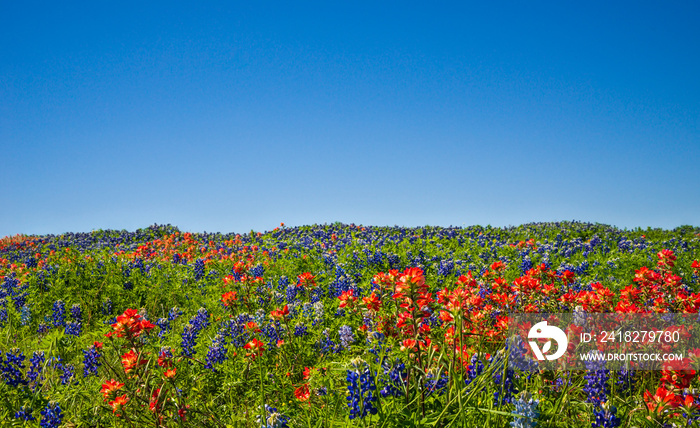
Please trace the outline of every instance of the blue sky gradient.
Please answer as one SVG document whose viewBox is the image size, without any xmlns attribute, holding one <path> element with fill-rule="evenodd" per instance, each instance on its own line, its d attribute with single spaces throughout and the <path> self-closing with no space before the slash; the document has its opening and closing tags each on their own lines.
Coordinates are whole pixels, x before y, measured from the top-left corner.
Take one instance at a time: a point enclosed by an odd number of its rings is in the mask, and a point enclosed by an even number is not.
<svg viewBox="0 0 700 428">
<path fill-rule="evenodd" d="M 700 225 L 700 4 L 696 2 L 587 2 L 573 5 L 559 2 L 442 3 L 433 5 L 415 2 L 243 2 L 184 3 L 155 1 L 114 3 L 3 2 L 0 6 L 0 198 L 0 236 L 137 228 L 167 222 L 189 231 L 247 232 L 269 230 L 284 222 L 289 225 L 335 222 L 380 225 L 515 225 L 533 221 L 578 220 L 610 224 L 625 228 Z"/>
</svg>

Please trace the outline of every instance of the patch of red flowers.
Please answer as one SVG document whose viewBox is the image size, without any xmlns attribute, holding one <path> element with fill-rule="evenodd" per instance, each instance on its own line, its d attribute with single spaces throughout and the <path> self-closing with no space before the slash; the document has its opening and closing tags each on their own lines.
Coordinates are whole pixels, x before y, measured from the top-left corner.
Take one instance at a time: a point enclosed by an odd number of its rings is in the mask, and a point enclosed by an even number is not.
<svg viewBox="0 0 700 428">
<path fill-rule="evenodd" d="M 111 325 L 113 331 L 105 335 L 108 337 L 113 337 L 111 336 L 122 337 L 126 336 L 129 339 L 135 338 L 139 336 L 144 332 L 148 333 L 156 326 L 149 321 L 145 320 L 135 309 L 126 309 L 123 314 L 118 316 L 116 322 Z"/>
<path fill-rule="evenodd" d="M 263 351 L 265 350 L 263 342 L 255 338 L 243 346 L 247 351 L 247 356 L 253 360 L 262 355 Z"/>
</svg>

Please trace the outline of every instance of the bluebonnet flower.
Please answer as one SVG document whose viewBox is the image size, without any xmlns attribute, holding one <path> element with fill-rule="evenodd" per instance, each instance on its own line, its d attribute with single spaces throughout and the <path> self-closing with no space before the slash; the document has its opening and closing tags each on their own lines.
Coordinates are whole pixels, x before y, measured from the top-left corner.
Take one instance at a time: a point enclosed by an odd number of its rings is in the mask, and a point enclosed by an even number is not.
<svg viewBox="0 0 700 428">
<path fill-rule="evenodd" d="M 390 266 L 390 267 L 395 269 L 399 268 L 400 261 L 399 257 L 395 254 L 391 253 L 387 255 L 387 260 Z"/>
<path fill-rule="evenodd" d="M 27 381 L 23 379 L 22 370 L 24 366 L 25 355 L 18 349 L 13 349 L 15 350 L 8 351 L 5 356 L 6 360 L 3 360 L 2 353 L 0 350 L 0 375 L 8 386 L 16 387 L 20 385 L 26 385 Z"/>
<path fill-rule="evenodd" d="M 521 337 L 517 335 L 506 340 L 505 348 L 508 353 L 508 358 L 509 368 L 527 372 L 533 372 L 539 369 L 538 363 L 532 359 L 526 356 L 527 350 Z"/>
<path fill-rule="evenodd" d="M 27 373 L 27 378 L 28 382 L 32 383 L 36 383 L 36 385 L 40 385 L 41 380 L 40 376 L 42 371 L 45 360 L 45 355 L 43 351 L 35 351 L 30 359 L 30 367 Z"/>
<path fill-rule="evenodd" d="M 520 266 L 522 276 L 523 275 L 525 275 L 528 270 L 532 269 L 533 264 L 530 258 L 527 254 L 524 254 L 522 258 L 522 262 Z"/>
<path fill-rule="evenodd" d="M 84 358 L 84 377 L 88 377 L 91 373 L 96 376 L 98 375 L 98 369 L 101 365 L 99 349 L 96 345 L 92 344 L 87 350 L 83 350 Z"/>
<path fill-rule="evenodd" d="M 82 321 L 82 310 L 80 305 L 78 304 L 73 304 L 70 310 L 73 320 L 80 322 Z"/>
<path fill-rule="evenodd" d="M 438 269 L 438 275 L 441 276 L 446 276 L 451 274 L 454 270 L 454 261 L 450 259 L 450 260 L 441 260 Z"/>
<path fill-rule="evenodd" d="M 494 393 L 494 399 L 497 406 L 501 406 L 505 403 L 510 403 L 515 392 L 514 377 L 515 374 L 514 370 L 497 361 L 493 361 L 496 367 L 492 375 L 492 378 L 496 387 L 496 391 Z"/>
<path fill-rule="evenodd" d="M 573 318 L 574 322 L 577 326 L 585 326 L 586 324 L 587 318 L 588 316 L 585 311 L 583 307 L 584 306 L 579 305 L 574 308 Z"/>
<path fill-rule="evenodd" d="M 61 327 L 65 326 L 65 303 L 61 300 L 56 300 L 53 305 L 53 327 Z"/>
<path fill-rule="evenodd" d="M 61 357 L 55 357 L 53 362 L 54 368 L 62 372 L 60 376 L 59 376 L 61 380 L 61 384 L 64 385 L 69 384 L 74 377 L 74 373 L 75 367 L 71 364 L 63 364 Z"/>
<path fill-rule="evenodd" d="M 281 338 L 281 333 L 282 328 L 278 320 L 274 324 L 272 323 L 260 327 L 261 332 L 265 335 L 268 340 L 269 346 L 271 348 L 277 347 L 277 343 Z"/>
<path fill-rule="evenodd" d="M 194 352 L 193 350 L 196 343 L 196 340 L 198 333 L 193 324 L 189 323 L 184 328 L 182 335 L 182 340 L 181 345 L 183 354 L 189 357 L 193 356 Z"/>
<path fill-rule="evenodd" d="M 388 381 L 379 393 L 384 397 L 390 395 L 396 397 L 403 396 L 405 387 L 407 380 L 407 375 L 404 363 L 397 359 L 394 365 L 391 368 L 384 364 L 384 373 L 388 375 Z"/>
<path fill-rule="evenodd" d="M 607 401 L 607 398 L 610 391 L 608 386 L 609 370 L 605 369 L 606 361 L 586 361 L 585 364 L 587 371 L 584 377 L 586 379 L 587 383 L 583 390 L 587 395 L 587 402 L 597 404 Z"/>
<path fill-rule="evenodd" d="M 102 306 L 102 311 L 103 315 L 111 315 L 112 313 L 113 307 L 112 302 L 110 298 L 106 298 L 103 303 Z"/>
<path fill-rule="evenodd" d="M 37 329 L 37 334 L 41 335 L 46 333 L 50 330 L 50 326 L 44 323 L 40 323 Z"/>
<path fill-rule="evenodd" d="M 32 415 L 32 411 L 33 411 L 31 407 L 23 406 L 15 413 L 14 417 L 17 419 L 21 419 L 25 421 L 34 421 L 35 417 Z"/>
<path fill-rule="evenodd" d="M 538 409 L 539 400 L 534 400 L 529 392 L 525 391 L 514 401 L 515 407 L 515 411 L 513 412 L 516 416 L 510 424 L 512 428 L 534 428 L 537 424 L 537 420 L 540 413 Z"/>
<path fill-rule="evenodd" d="M 204 277 L 204 271 L 205 267 L 204 262 L 202 259 L 198 258 L 195 262 L 194 269 L 194 274 L 195 280 L 199 281 L 201 279 Z"/>
<path fill-rule="evenodd" d="M 158 337 L 162 339 L 170 330 L 170 323 L 168 319 L 166 318 L 159 318 L 156 322 L 156 324 L 159 328 Z"/>
<path fill-rule="evenodd" d="M 314 311 L 315 313 L 315 317 L 320 320 L 322 320 L 324 316 L 324 305 L 322 301 L 320 301 L 313 304 Z"/>
<path fill-rule="evenodd" d="M 251 269 L 250 272 L 251 276 L 256 277 L 263 277 L 264 275 L 264 268 L 262 265 L 258 264 L 258 265 Z"/>
<path fill-rule="evenodd" d="M 446 388 L 449 381 L 449 376 L 445 374 L 441 374 L 436 380 L 434 374 L 430 373 L 427 375 L 426 388 L 426 397 L 430 396 L 436 392 L 440 395 L 442 395 L 446 392 Z"/>
<path fill-rule="evenodd" d="M 245 324 L 252 320 L 251 319 L 248 314 L 241 314 L 229 324 L 229 331 L 228 335 L 231 337 L 233 345 L 239 348 L 243 346 L 247 343 L 249 339 L 249 335 L 245 330 Z"/>
<path fill-rule="evenodd" d="M 635 370 L 625 369 L 619 370 L 618 379 L 616 382 L 618 388 L 617 392 L 621 395 L 628 397 L 633 393 L 633 389 L 635 382 Z"/>
<path fill-rule="evenodd" d="M 293 284 L 286 287 L 286 294 L 287 300 L 290 304 L 296 300 L 297 294 L 299 290 L 297 289 L 296 285 Z"/>
<path fill-rule="evenodd" d="M 213 340 L 212 345 L 209 349 L 206 358 L 206 363 L 205 367 L 212 370 L 212 371 L 216 371 L 212 365 L 221 363 L 227 359 L 226 353 L 227 351 L 225 338 L 222 334 L 217 334 Z"/>
<path fill-rule="evenodd" d="M 616 407 L 608 403 L 596 406 L 593 413 L 594 413 L 595 419 L 592 424 L 592 428 L 615 428 L 619 427 L 621 423 L 621 419 L 616 416 L 617 411 Z"/>
<path fill-rule="evenodd" d="M 307 335 L 307 328 L 304 324 L 300 323 L 295 325 L 294 335 L 297 337 L 303 337 Z"/>
<path fill-rule="evenodd" d="M 323 296 L 323 289 L 319 288 L 313 289 L 310 295 L 310 303 L 316 303 L 320 301 Z"/>
<path fill-rule="evenodd" d="M 74 377 L 75 373 L 74 374 L 75 368 L 72 364 L 65 364 L 67 365 L 62 365 L 60 368 L 62 369 L 62 373 L 60 376 L 62 386 L 63 385 L 69 384 Z"/>
<path fill-rule="evenodd" d="M 266 404 L 265 407 L 265 420 L 263 425 L 260 415 L 256 417 L 258 423 L 261 423 L 261 428 L 284 428 L 288 427 L 289 417 L 280 413 L 279 413 L 277 409 Z"/>
<path fill-rule="evenodd" d="M 470 359 L 470 363 L 468 366 L 468 372 L 467 377 L 465 380 L 466 385 L 468 385 L 478 376 L 483 373 L 484 366 L 483 362 L 479 358 L 478 353 L 474 353 Z"/>
<path fill-rule="evenodd" d="M 4 323 L 7 322 L 8 317 L 8 313 L 6 307 L 6 303 L 5 299 L 0 299 L 0 327 L 4 326 Z"/>
<path fill-rule="evenodd" d="M 182 336 L 182 342 L 183 354 L 189 357 L 194 355 L 193 349 L 196 344 L 196 340 L 200 331 L 209 325 L 209 314 L 205 308 L 200 308 L 195 316 L 191 318 L 189 323 L 185 327 Z"/>
<path fill-rule="evenodd" d="M 319 349 L 321 353 L 325 355 L 331 353 L 335 353 L 339 350 L 336 346 L 334 341 L 330 339 L 329 334 L 327 328 L 323 332 L 323 336 L 316 344 L 317 348 Z"/>
<path fill-rule="evenodd" d="M 348 387 L 348 393 L 347 400 L 350 411 L 349 419 L 363 418 L 368 414 L 376 414 L 378 410 L 375 406 L 377 398 L 374 392 L 376 388 L 374 379 L 367 364 L 360 360 L 353 362 L 355 370 L 347 370 L 347 374 L 346 378 Z"/>
<path fill-rule="evenodd" d="M 81 335 L 82 329 L 82 324 L 79 322 L 68 322 L 66 323 L 65 324 L 65 334 L 76 336 L 76 337 Z"/>
<path fill-rule="evenodd" d="M 182 315 L 182 311 L 176 306 L 172 308 L 171 308 L 168 314 L 168 320 L 171 321 L 175 320 L 176 319 L 181 315 Z"/>
<path fill-rule="evenodd" d="M 20 322 L 22 326 L 26 326 L 30 324 L 31 320 L 31 308 L 27 305 L 25 305 L 21 307 L 20 314 Z"/>
<path fill-rule="evenodd" d="M 61 425 L 62 419 L 62 411 L 57 402 L 51 401 L 47 405 L 41 412 L 42 417 L 41 422 L 41 428 L 57 428 Z"/>
<path fill-rule="evenodd" d="M 351 327 L 347 325 L 340 326 L 339 333 L 340 341 L 343 348 L 347 349 L 351 343 L 353 343 L 355 340 Z"/>
</svg>

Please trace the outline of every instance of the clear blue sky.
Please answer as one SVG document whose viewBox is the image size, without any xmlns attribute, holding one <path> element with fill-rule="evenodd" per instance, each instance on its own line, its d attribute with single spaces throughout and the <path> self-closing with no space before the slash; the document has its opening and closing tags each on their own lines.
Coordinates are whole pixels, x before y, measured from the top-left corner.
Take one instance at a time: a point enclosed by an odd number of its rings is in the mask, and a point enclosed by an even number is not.
<svg viewBox="0 0 700 428">
<path fill-rule="evenodd" d="M 580 220 L 628 227 L 700 225 L 700 7 L 698 2 L 380 2 L 176 2 L 0 2 L 0 235 L 57 233 L 112 228 L 129 230 L 167 222 L 189 231 L 247 232 L 269 230 L 282 223 L 297 225 L 339 221 L 376 225 L 515 225 L 531 221 Z"/>
</svg>

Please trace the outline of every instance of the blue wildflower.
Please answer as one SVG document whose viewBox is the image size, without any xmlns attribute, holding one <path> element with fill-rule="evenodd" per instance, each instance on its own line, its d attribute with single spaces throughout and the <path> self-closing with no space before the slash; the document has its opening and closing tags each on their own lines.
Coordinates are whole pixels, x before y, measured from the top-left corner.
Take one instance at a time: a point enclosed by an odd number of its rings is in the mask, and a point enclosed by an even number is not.
<svg viewBox="0 0 700 428">
<path fill-rule="evenodd" d="M 8 351 L 5 356 L 6 360 L 3 360 L 2 353 L 0 350 L 0 375 L 8 386 L 16 387 L 20 385 L 26 385 L 27 381 L 23 378 L 22 371 L 24 368 L 25 355 L 18 349 L 13 349 L 15 350 Z"/>
<path fill-rule="evenodd" d="M 198 258 L 195 262 L 194 270 L 194 274 L 195 280 L 199 281 L 201 279 L 204 277 L 204 273 L 205 267 L 204 262 L 202 259 Z"/>
<path fill-rule="evenodd" d="M 14 417 L 17 419 L 21 419 L 27 421 L 34 421 L 35 417 L 32 415 L 32 411 L 33 411 L 31 407 L 23 406 L 15 413 Z"/>
<path fill-rule="evenodd" d="M 536 427 L 538 418 L 540 413 L 538 409 L 539 400 L 534 400 L 529 392 L 525 391 L 514 401 L 515 407 L 515 411 L 513 412 L 516 416 L 510 424 L 512 428 L 532 428 Z"/>
<path fill-rule="evenodd" d="M 227 358 L 226 354 L 227 350 L 226 346 L 225 335 L 217 334 L 213 340 L 212 345 L 209 349 L 206 358 L 206 363 L 205 367 L 212 370 L 212 371 L 216 371 L 213 366 L 215 364 L 219 364 L 226 360 Z"/>
<path fill-rule="evenodd" d="M 258 423 L 261 423 L 261 428 L 286 428 L 288 425 L 289 417 L 280 413 L 277 409 L 268 405 L 265 405 L 265 420 L 263 424 L 260 416 L 257 416 Z"/>
<path fill-rule="evenodd" d="M 607 401 L 607 397 L 610 392 L 608 385 L 609 371 L 605 369 L 606 361 L 586 361 L 585 364 L 587 371 L 584 377 L 587 383 L 583 390 L 587 395 L 587 402 L 597 404 Z"/>
<path fill-rule="evenodd" d="M 83 372 L 85 377 L 87 377 L 91 374 L 98 376 L 98 369 L 101 365 L 99 349 L 95 345 L 91 345 L 87 350 L 83 350 L 84 358 L 84 368 Z"/>
<path fill-rule="evenodd" d="M 33 383 L 40 385 L 41 380 L 40 376 L 42 371 L 45 360 L 45 355 L 43 351 L 35 351 L 30 359 L 30 367 L 27 373 L 27 378 L 28 382 Z"/>
<path fill-rule="evenodd" d="M 56 300 L 53 305 L 53 327 L 61 327 L 65 326 L 65 303 L 61 300 Z"/>
<path fill-rule="evenodd" d="M 106 298 L 102 305 L 102 311 L 103 315 L 111 315 L 112 313 L 113 307 L 112 302 L 110 298 Z"/>
<path fill-rule="evenodd" d="M 25 305 L 21 307 L 20 314 L 20 322 L 22 326 L 26 326 L 30 324 L 31 320 L 31 308 L 27 305 Z"/>
<path fill-rule="evenodd" d="M 41 422 L 41 428 L 57 428 L 61 425 L 62 419 L 62 411 L 57 402 L 51 401 L 47 405 L 41 412 L 42 417 Z"/>
<path fill-rule="evenodd" d="M 80 305 L 78 304 L 73 304 L 70 310 L 73 320 L 80 322 L 82 321 L 82 310 Z"/>
<path fill-rule="evenodd" d="M 339 336 L 342 347 L 346 349 L 348 348 L 350 344 L 354 342 L 355 340 L 351 327 L 347 325 L 342 325 L 339 330 Z"/>
<path fill-rule="evenodd" d="M 81 335 L 82 330 L 82 324 L 79 322 L 74 322 L 73 321 L 65 323 L 65 334 L 76 336 L 76 337 Z"/>
<path fill-rule="evenodd" d="M 348 391 L 347 402 L 350 409 L 349 419 L 363 418 L 368 414 L 376 414 L 378 410 L 375 405 L 377 398 L 374 392 L 376 388 L 373 376 L 367 364 L 360 360 L 353 363 L 355 370 L 347 370 L 347 376 L 346 376 Z M 362 368 L 358 367 L 360 365 L 364 366 Z"/>
<path fill-rule="evenodd" d="M 384 397 L 390 396 L 398 397 L 403 395 L 408 376 L 405 367 L 404 363 L 397 359 L 393 367 L 383 366 L 384 372 L 388 377 L 388 381 L 382 390 L 380 390 L 380 394 Z"/>
<path fill-rule="evenodd" d="M 300 323 L 295 325 L 294 332 L 294 336 L 299 337 L 303 337 L 307 335 L 307 328 L 304 324 Z"/>
<path fill-rule="evenodd" d="M 618 375 L 618 380 L 615 382 L 618 387 L 617 391 L 621 396 L 629 397 L 633 392 L 633 388 L 635 384 L 635 370 L 621 369 Z"/>
<path fill-rule="evenodd" d="M 194 356 L 194 347 L 196 344 L 196 340 L 200 331 L 209 325 L 209 316 L 207 310 L 204 308 L 200 308 L 195 316 L 191 318 L 189 323 L 185 327 L 182 336 L 182 344 L 183 354 L 189 357 Z"/>
<path fill-rule="evenodd" d="M 601 406 L 596 406 L 593 413 L 594 413 L 595 419 L 592 424 L 592 428 L 615 428 L 619 427 L 621 423 L 621 419 L 616 416 L 617 410 L 615 406 L 609 405 L 609 402 Z"/>
</svg>

